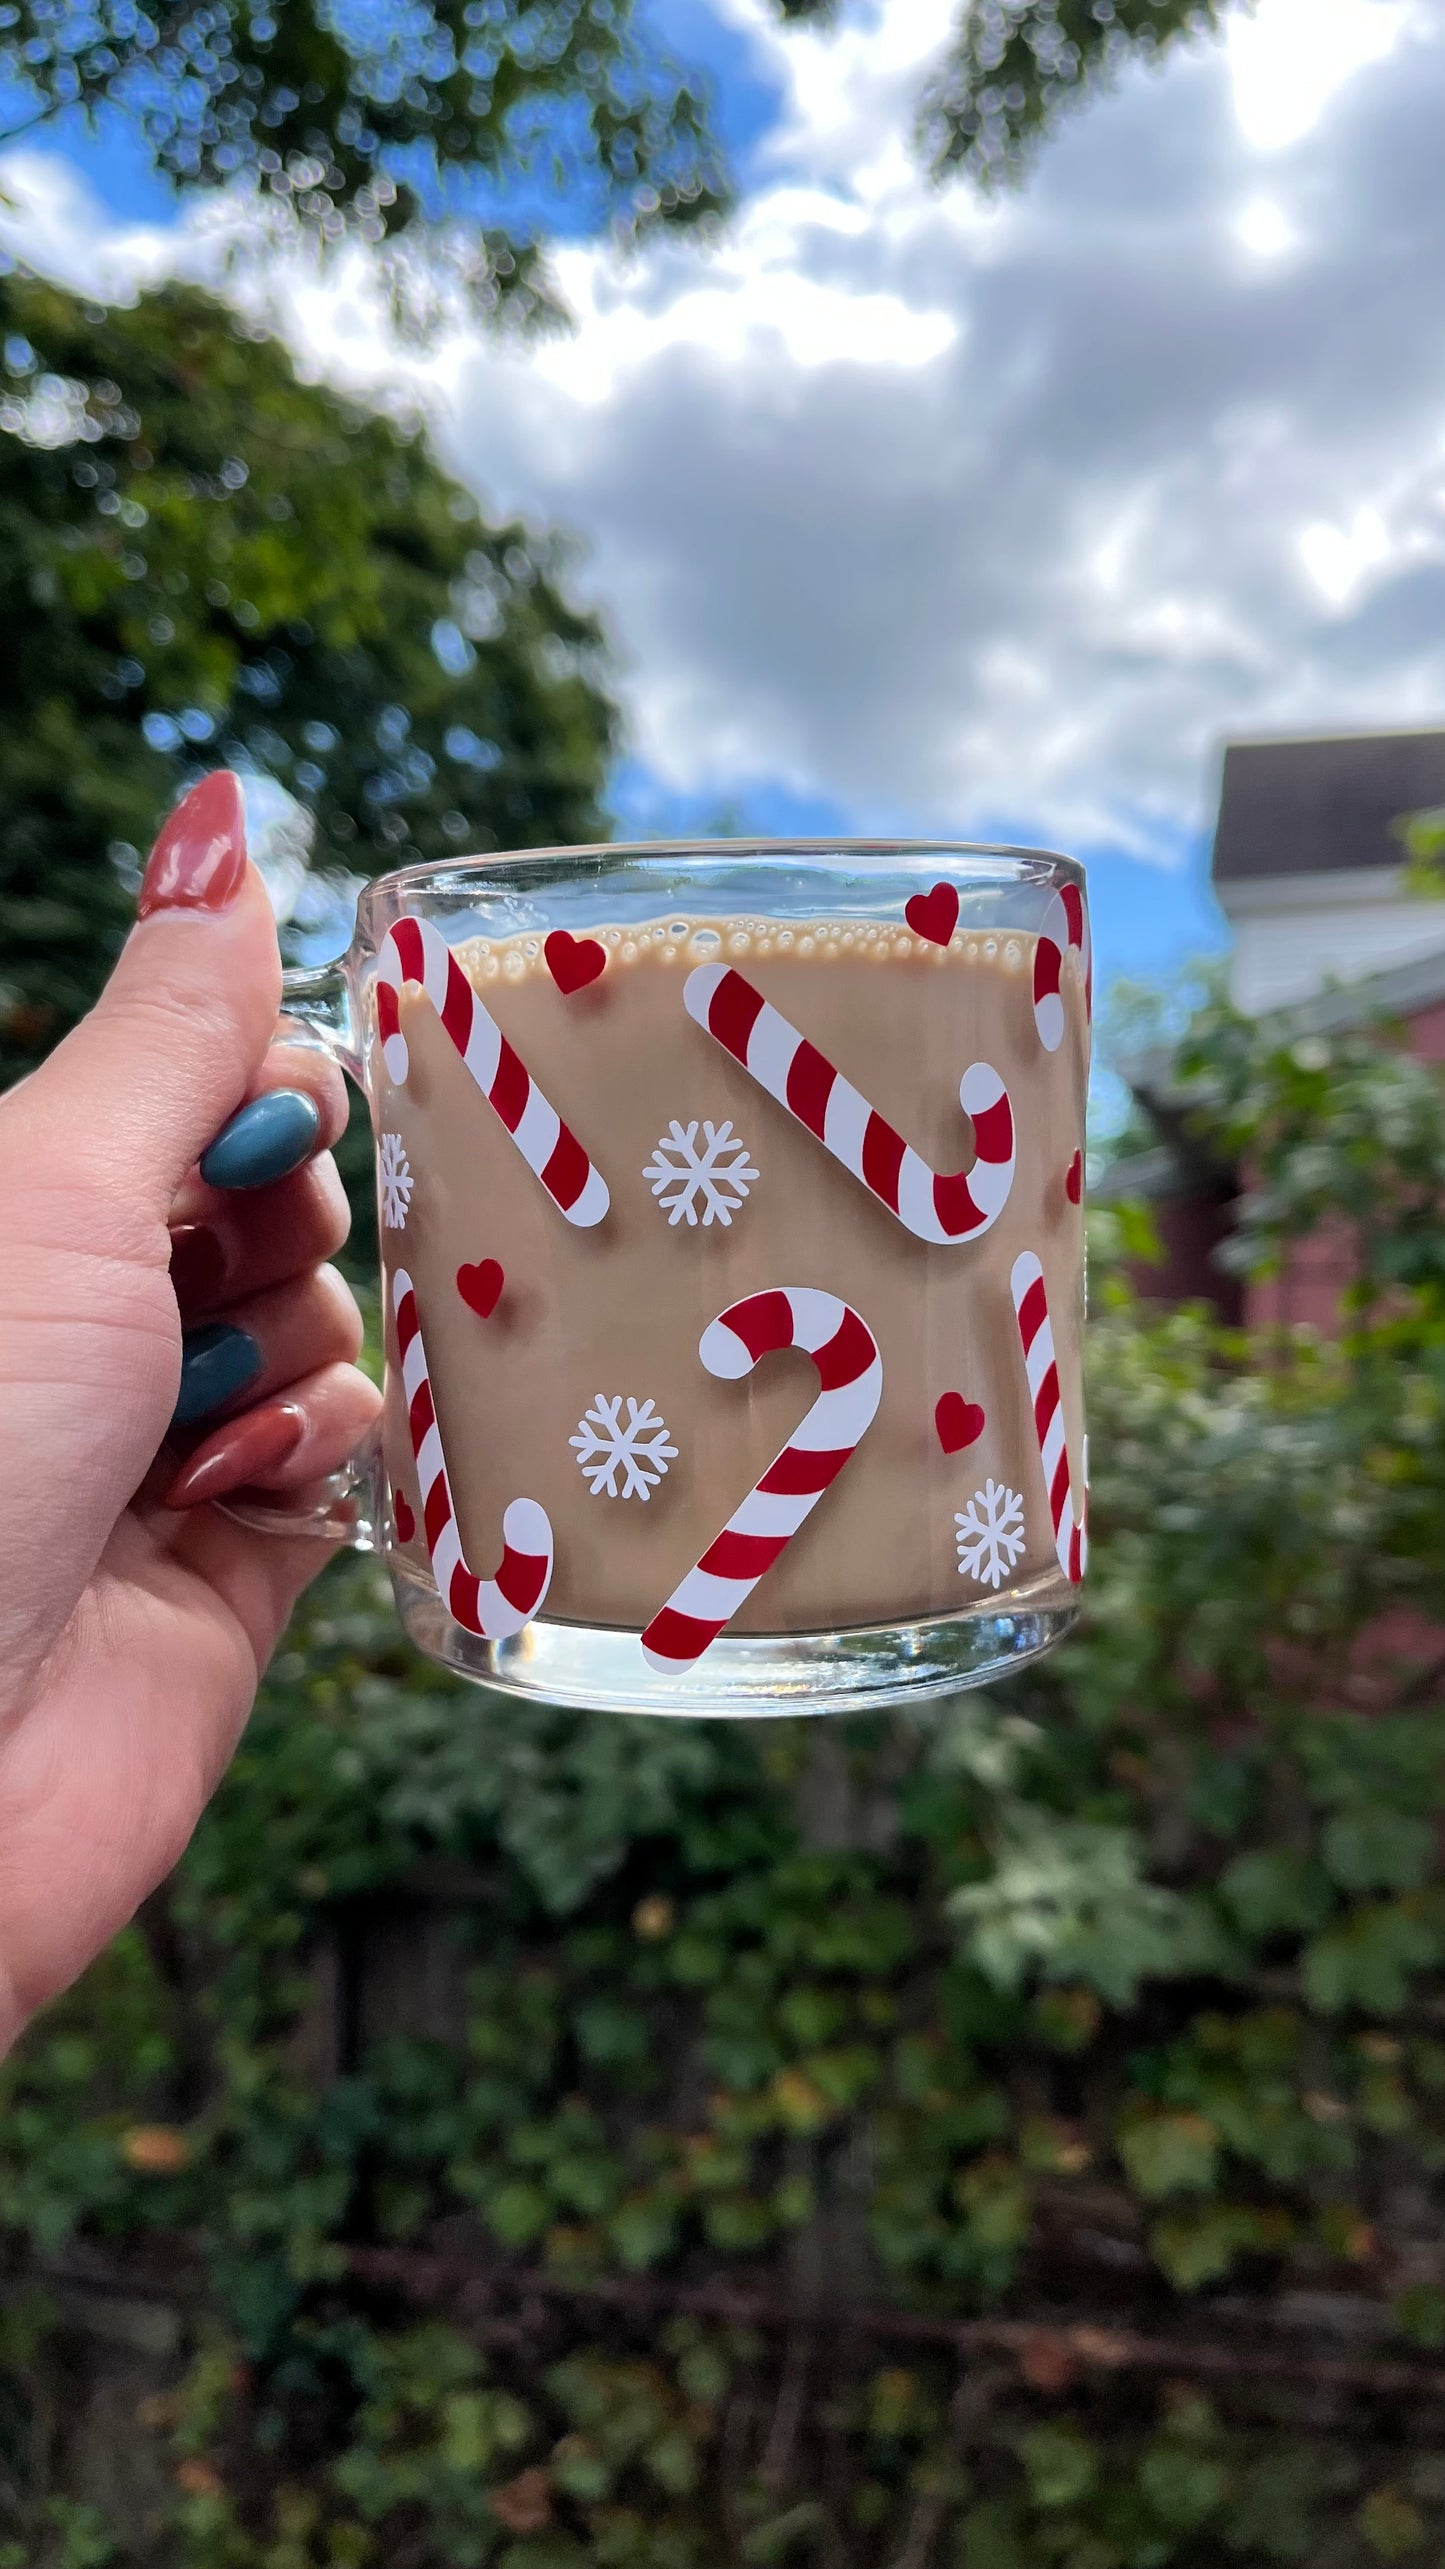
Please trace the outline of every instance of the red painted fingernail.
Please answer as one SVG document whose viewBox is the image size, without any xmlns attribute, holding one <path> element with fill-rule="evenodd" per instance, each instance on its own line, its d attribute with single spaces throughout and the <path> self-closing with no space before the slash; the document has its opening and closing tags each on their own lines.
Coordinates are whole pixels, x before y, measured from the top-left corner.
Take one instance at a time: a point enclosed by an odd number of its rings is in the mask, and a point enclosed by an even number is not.
<svg viewBox="0 0 1445 2569">
<path fill-rule="evenodd" d="M 185 1510 L 227 1495 L 280 1464 L 298 1445 L 306 1424 L 303 1410 L 291 1403 L 266 1403 L 218 1430 L 190 1455 L 165 1493 L 161 1503 L 170 1510 Z"/>
<path fill-rule="evenodd" d="M 224 1287 L 227 1261 L 220 1237 L 209 1225 L 197 1224 L 178 1227 L 171 1235 L 170 1277 L 179 1306 L 188 1311 L 218 1299 Z"/>
<path fill-rule="evenodd" d="M 224 769 L 206 777 L 192 789 L 163 825 L 146 867 L 138 899 L 138 915 L 143 919 L 166 907 L 224 910 L 239 892 L 246 866 L 244 810 L 239 779 Z"/>
</svg>

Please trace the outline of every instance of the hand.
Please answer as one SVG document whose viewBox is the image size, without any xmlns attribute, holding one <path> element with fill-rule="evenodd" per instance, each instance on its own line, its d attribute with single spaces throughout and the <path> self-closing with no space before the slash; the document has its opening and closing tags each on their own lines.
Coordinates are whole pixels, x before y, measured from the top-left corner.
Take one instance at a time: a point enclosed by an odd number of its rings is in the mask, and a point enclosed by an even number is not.
<svg viewBox="0 0 1445 2569">
<path fill-rule="evenodd" d="M 317 1540 L 247 1532 L 206 1502 L 243 1482 L 294 1489 L 336 1470 L 376 1416 L 379 1396 L 354 1367 L 361 1321 L 340 1275 L 322 1263 L 345 1239 L 348 1209 L 327 1145 L 346 1121 L 341 1077 L 314 1051 L 270 1049 L 280 994 L 279 956 L 266 890 L 247 860 L 237 780 L 217 774 L 196 787 L 162 831 L 141 889 L 140 919 L 97 1006 L 38 1071 L 0 1101 L 0 2006 L 0 2047 L 99 1950 L 177 1859 L 236 1744 L 262 1671 L 299 1593 L 328 1555 Z M 202 1180 L 196 1162 L 244 1101 L 283 1093 L 230 1125 Z M 187 1430 L 163 1452 L 176 1415 Z"/>
</svg>

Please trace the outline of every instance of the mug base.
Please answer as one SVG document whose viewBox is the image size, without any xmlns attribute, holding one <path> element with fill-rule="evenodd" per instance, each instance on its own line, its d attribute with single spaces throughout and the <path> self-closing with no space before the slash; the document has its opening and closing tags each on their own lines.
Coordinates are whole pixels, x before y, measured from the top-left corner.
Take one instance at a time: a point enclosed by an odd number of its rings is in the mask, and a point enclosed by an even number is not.
<svg viewBox="0 0 1445 2569">
<path fill-rule="evenodd" d="M 661 1672 L 646 1663 L 637 1633 L 538 1618 L 509 1639 L 486 1641 L 456 1625 L 433 1588 L 394 1558 L 390 1564 L 401 1620 L 416 1648 L 472 1681 L 518 1697 L 586 1710 L 692 1718 L 778 1718 L 860 1713 L 922 1702 L 996 1681 L 1046 1652 L 1072 1629 L 1080 1611 L 1076 1595 L 1056 1606 L 1019 1599 L 898 1625 L 779 1635 L 721 1635 L 692 1668 Z"/>
</svg>

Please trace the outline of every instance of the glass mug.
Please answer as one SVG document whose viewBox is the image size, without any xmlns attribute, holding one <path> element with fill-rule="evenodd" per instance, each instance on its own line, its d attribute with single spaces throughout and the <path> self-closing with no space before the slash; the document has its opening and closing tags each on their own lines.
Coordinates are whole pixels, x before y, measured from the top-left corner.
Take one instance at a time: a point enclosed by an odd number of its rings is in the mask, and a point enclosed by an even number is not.
<svg viewBox="0 0 1445 2569">
<path fill-rule="evenodd" d="M 286 1013 L 365 1087 L 376 1135 L 387 1376 L 381 1438 L 308 1522 L 384 1554 L 404 1626 L 421 1651 L 470 1677 L 516 1694 L 596 1709 L 711 1715 L 854 1711 L 984 1683 L 1051 1646 L 1074 1622 L 1086 1553 L 1087 1461 L 1082 1399 L 1084 1118 L 1089 1054 L 1090 944 L 1081 868 L 1054 855 L 945 844 L 828 841 L 606 846 L 461 859 L 399 871 L 363 891 L 353 947 L 337 966 L 287 976 Z M 245 1521 L 296 1528 L 296 1513 L 245 1504 Z"/>
</svg>

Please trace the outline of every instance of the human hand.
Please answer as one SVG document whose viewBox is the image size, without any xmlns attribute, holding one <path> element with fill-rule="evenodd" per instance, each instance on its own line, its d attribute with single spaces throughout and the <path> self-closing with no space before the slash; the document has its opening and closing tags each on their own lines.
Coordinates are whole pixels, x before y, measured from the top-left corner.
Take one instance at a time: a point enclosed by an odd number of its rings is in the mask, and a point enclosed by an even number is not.
<svg viewBox="0 0 1445 2569">
<path fill-rule="evenodd" d="M 137 925 L 97 1006 L 39 1070 L 0 1100 L 0 1945 L 0 2051 L 36 2009 L 78 1973 L 177 1859 L 236 1744 L 261 1674 L 299 1593 L 328 1556 L 316 1539 L 247 1532 L 207 1502 L 244 1483 L 294 1489 L 337 1470 L 376 1416 L 379 1395 L 354 1366 L 362 1329 L 350 1292 L 326 1260 L 347 1234 L 347 1204 L 328 1150 L 347 1114 L 341 1076 L 315 1051 L 270 1047 L 280 995 L 280 961 L 266 889 L 246 859 L 240 787 L 222 773 L 200 784 L 167 822 L 145 873 Z M 201 1179 L 196 1162 L 245 1100 L 283 1093 L 230 1127 Z"/>
</svg>

